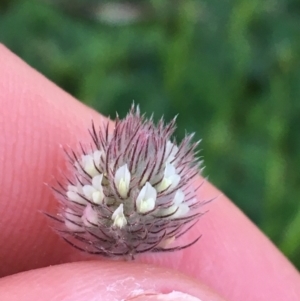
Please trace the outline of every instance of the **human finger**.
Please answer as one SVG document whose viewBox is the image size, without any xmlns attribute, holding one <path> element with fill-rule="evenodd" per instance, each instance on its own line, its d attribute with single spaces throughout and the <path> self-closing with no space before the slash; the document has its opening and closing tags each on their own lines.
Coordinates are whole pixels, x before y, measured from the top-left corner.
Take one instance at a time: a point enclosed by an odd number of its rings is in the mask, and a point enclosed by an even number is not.
<svg viewBox="0 0 300 301">
<path fill-rule="evenodd" d="M 58 176 L 59 167 L 64 167 L 64 156 L 58 146 L 60 144 L 68 144 L 75 147 L 78 141 L 85 141 L 90 138 L 86 135 L 91 119 L 101 122 L 102 117 L 61 90 L 2 47 L 0 51 L 0 88 L 0 103 L 5 113 L 1 117 L 0 155 L 2 172 L 0 176 L 2 196 L 0 205 L 2 214 L 0 243 L 1 241 L 0 257 L 4 263 L 1 267 L 2 275 L 62 262 L 84 259 L 82 254 L 64 244 L 49 228 L 45 219 L 38 211 L 52 211 L 55 204 L 51 191 L 44 186 L 42 182 L 48 182 L 52 175 Z M 210 212 L 187 234 L 187 238 L 193 238 L 203 233 L 201 240 L 195 245 L 185 250 L 168 254 L 152 254 L 141 256 L 138 260 L 176 269 L 203 281 L 223 295 L 233 300 L 259 300 L 261 294 L 273 300 L 280 300 L 288 292 L 291 301 L 300 294 L 299 274 L 270 241 L 222 194 L 217 200 L 209 205 Z M 209 199 L 221 193 L 207 181 L 198 192 L 199 199 Z M 198 182 L 203 181 L 199 176 Z M 233 285 L 239 289 L 232 289 Z"/>
<path fill-rule="evenodd" d="M 98 300 L 151 301 L 160 300 L 171 301 L 226 301 L 203 284 L 180 273 L 165 269 L 156 268 L 152 266 L 141 264 L 134 264 L 122 262 L 109 262 L 91 261 L 89 262 L 71 263 L 33 270 L 0 279 L 0 291 L 1 301 L 8 301 L 21 300 L 23 301 L 40 300 L 42 296 L 43 301 L 58 300 L 73 301 Z"/>
</svg>

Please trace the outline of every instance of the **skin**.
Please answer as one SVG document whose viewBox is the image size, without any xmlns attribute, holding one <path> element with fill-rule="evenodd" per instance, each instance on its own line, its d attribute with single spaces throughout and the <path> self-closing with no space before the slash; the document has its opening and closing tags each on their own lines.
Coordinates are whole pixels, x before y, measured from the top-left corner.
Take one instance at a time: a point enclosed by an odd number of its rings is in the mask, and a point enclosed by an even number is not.
<svg viewBox="0 0 300 301">
<path fill-rule="evenodd" d="M 229 199 L 206 181 L 198 192 L 199 200 L 219 197 L 202 209 L 209 211 L 185 237 L 191 240 L 202 233 L 203 235 L 199 242 L 190 248 L 174 253 L 142 255 L 132 262 L 109 261 L 99 257 L 89 256 L 74 249 L 61 240 L 49 227 L 49 222 L 40 211 L 50 212 L 54 213 L 57 204 L 51 191 L 44 183 L 51 183 L 54 177 L 59 177 L 64 167 L 65 158 L 59 144 L 68 145 L 76 148 L 79 141 L 89 141 L 87 130 L 91 124 L 91 118 L 99 125 L 105 119 L 96 112 L 85 106 L 34 70 L 3 46 L 0 46 L 0 139 L 0 185 L 1 189 L 0 208 L 1 217 L 0 222 L 0 292 L 1 300 L 35 300 L 42 294 L 44 300 L 126 300 L 134 290 L 151 291 L 166 293 L 175 290 L 188 293 L 199 298 L 203 301 L 214 300 L 246 301 L 266 300 L 279 301 L 284 300 L 295 301 L 300 299 L 300 277 L 298 272 L 290 263 Z M 204 180 L 199 177 L 199 184 Z"/>
</svg>

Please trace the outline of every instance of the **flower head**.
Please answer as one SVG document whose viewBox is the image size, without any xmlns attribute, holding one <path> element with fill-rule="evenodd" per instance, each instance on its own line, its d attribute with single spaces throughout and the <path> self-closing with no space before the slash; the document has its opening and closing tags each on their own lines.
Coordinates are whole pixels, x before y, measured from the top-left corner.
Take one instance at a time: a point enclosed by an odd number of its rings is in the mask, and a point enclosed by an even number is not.
<svg viewBox="0 0 300 301">
<path fill-rule="evenodd" d="M 108 129 L 108 123 L 97 131 L 93 123 L 90 133 L 93 145 L 88 148 L 81 146 L 80 152 L 71 151 L 67 153 L 71 170 L 65 183 L 61 183 L 55 188 L 61 205 L 59 214 L 52 217 L 62 223 L 57 230 L 65 240 L 78 249 L 91 253 L 110 257 L 121 256 L 129 256 L 133 257 L 137 254 L 145 252 L 173 251 L 185 248 L 196 242 L 200 237 L 185 245 L 176 245 L 177 238 L 181 236 L 197 222 L 201 214 L 198 210 L 199 204 L 195 196 L 193 181 L 198 172 L 200 163 L 195 156 L 195 149 L 198 143 L 191 143 L 192 135 L 188 136 L 177 146 L 171 138 L 175 128 L 175 119 L 165 126 L 162 118 L 156 126 L 151 119 L 149 120 L 140 115 L 139 109 L 133 106 L 126 118 L 122 120 L 117 119 L 112 134 Z"/>
</svg>

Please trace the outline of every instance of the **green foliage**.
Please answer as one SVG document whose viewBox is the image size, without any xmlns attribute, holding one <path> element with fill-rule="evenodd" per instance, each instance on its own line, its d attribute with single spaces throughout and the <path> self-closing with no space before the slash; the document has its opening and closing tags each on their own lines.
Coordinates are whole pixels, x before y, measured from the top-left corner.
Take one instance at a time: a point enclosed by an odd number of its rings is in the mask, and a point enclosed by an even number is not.
<svg viewBox="0 0 300 301">
<path fill-rule="evenodd" d="M 140 16 L 128 24 L 116 24 L 101 22 L 101 9 L 97 10 L 98 1 L 74 1 L 73 9 L 70 1 L 61 1 L 51 5 L 38 1 L 5 1 L 5 5 L 0 5 L 0 40 L 30 64 L 66 90 L 102 113 L 113 116 L 117 110 L 123 117 L 133 100 L 141 105 L 142 111 L 154 112 L 157 117 L 164 115 L 168 120 L 179 112 L 177 136 L 181 139 L 186 131 L 196 131 L 198 139 L 203 138 L 202 148 L 206 166 L 205 175 L 210 175 L 210 180 L 227 194 L 287 255 L 300 268 L 300 172 L 298 168 L 300 163 L 300 6 L 297 0 L 259 1 L 238 0 L 234 1 L 194 0 L 176 1 L 156 1 L 148 1 L 132 1 L 132 5 L 141 11 Z"/>
</svg>

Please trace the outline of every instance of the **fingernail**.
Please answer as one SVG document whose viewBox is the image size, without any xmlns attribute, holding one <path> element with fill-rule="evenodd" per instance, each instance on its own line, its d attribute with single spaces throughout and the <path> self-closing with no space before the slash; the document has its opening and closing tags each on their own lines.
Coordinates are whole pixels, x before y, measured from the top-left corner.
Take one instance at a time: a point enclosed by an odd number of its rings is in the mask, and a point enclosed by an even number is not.
<svg viewBox="0 0 300 301">
<path fill-rule="evenodd" d="M 128 301 L 201 301 L 200 299 L 185 293 L 174 291 L 173 292 L 166 294 L 146 293 L 145 293 L 125 300 Z"/>
</svg>

